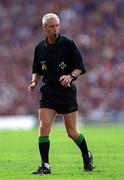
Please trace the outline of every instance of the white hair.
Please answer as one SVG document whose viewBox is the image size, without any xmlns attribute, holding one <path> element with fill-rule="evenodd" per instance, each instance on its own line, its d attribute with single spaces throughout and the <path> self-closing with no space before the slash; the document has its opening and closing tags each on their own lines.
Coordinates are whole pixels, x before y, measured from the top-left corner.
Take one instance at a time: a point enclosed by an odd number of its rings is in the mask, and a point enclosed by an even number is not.
<svg viewBox="0 0 124 180">
<path fill-rule="evenodd" d="M 47 22 L 49 19 L 55 19 L 59 21 L 60 23 L 60 20 L 58 16 L 59 15 L 57 15 L 53 13 L 47 13 L 49 14 L 45 14 L 42 19 L 42 25 L 44 26 Z"/>
</svg>

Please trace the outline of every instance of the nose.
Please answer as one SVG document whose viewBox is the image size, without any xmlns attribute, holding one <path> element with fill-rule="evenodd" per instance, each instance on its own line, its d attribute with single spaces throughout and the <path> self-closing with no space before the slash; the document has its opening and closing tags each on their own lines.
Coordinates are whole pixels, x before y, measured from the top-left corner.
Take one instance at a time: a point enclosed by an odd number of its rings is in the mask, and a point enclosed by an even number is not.
<svg viewBox="0 0 124 180">
<path fill-rule="evenodd" d="M 53 26 L 53 30 L 56 32 L 57 32 L 59 28 L 58 25 L 54 25 L 56 26 Z"/>
<path fill-rule="evenodd" d="M 55 25 L 53 28 L 54 33 L 55 32 L 57 32 L 57 27 Z"/>
</svg>

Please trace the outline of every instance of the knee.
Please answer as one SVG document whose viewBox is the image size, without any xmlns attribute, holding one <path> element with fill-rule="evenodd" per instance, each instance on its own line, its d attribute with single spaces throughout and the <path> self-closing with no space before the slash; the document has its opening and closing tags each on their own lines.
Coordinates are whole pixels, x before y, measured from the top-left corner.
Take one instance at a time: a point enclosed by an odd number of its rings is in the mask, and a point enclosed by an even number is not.
<svg viewBox="0 0 124 180">
<path fill-rule="evenodd" d="M 40 134 L 44 135 L 49 134 L 50 128 L 52 128 L 48 125 L 50 124 L 45 123 L 40 123 Z"/>
<path fill-rule="evenodd" d="M 72 139 L 73 140 L 77 139 L 78 135 L 77 132 L 71 131 L 68 132 L 68 137 Z"/>
<path fill-rule="evenodd" d="M 50 126 L 46 123 L 44 123 L 40 122 L 40 128 L 45 129 L 46 129 Z"/>
</svg>

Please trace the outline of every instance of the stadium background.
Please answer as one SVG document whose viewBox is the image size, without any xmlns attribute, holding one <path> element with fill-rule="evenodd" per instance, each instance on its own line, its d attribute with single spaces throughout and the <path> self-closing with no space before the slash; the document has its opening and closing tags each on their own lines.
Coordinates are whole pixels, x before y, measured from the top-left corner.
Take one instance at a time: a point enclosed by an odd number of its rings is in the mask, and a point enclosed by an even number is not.
<svg viewBox="0 0 124 180">
<path fill-rule="evenodd" d="M 40 22 L 43 15 L 49 12 L 57 13 L 61 19 L 61 33 L 65 34 L 74 40 L 79 48 L 83 56 L 87 71 L 86 75 L 77 81 L 79 109 L 83 121 L 102 122 L 119 121 L 123 122 L 124 108 L 124 31 L 124 13 L 123 9 L 124 5 L 124 0 L 109 0 L 105 1 L 99 0 L 69 0 L 65 1 L 61 0 L 16 0 L 0 0 L 0 116 L 21 115 L 35 115 L 37 112 L 39 97 L 40 96 L 38 88 L 33 96 L 29 96 L 27 89 L 29 83 L 31 79 L 31 69 L 33 58 L 34 47 L 44 36 L 41 30 Z"/>
</svg>

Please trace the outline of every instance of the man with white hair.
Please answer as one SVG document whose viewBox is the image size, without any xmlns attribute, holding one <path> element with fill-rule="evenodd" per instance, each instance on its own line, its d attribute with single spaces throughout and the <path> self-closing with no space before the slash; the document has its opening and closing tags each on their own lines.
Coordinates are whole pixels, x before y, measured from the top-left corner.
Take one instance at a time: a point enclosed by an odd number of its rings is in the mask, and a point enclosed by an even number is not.
<svg viewBox="0 0 124 180">
<path fill-rule="evenodd" d="M 32 70 L 32 80 L 28 88 L 29 92 L 32 93 L 37 85 L 37 84 L 42 75 L 43 77 L 43 84 L 40 90 L 42 95 L 41 97 L 39 111 L 39 141 L 38 139 L 39 146 L 39 150 L 41 158 L 41 166 L 35 171 L 31 174 L 50 174 L 51 172 L 49 161 L 49 157 L 50 141 L 49 136 L 51 128 L 57 113 L 63 115 L 65 125 L 68 136 L 73 140 L 80 149 L 82 154 L 84 165 L 84 171 L 92 171 L 93 167 L 92 165 L 93 159 L 91 152 L 89 152 L 84 135 L 78 130 L 76 125 L 77 119 L 77 114 L 78 108 L 76 96 L 76 87 L 74 83 L 78 76 L 86 72 L 84 66 L 82 57 L 79 51 L 74 42 L 70 39 L 64 36 L 60 35 L 60 20 L 57 15 L 52 13 L 48 13 L 42 18 L 42 22 L 43 30 L 46 34 L 46 39 L 42 40 L 35 48 L 34 56 L 34 60 Z"/>
</svg>

